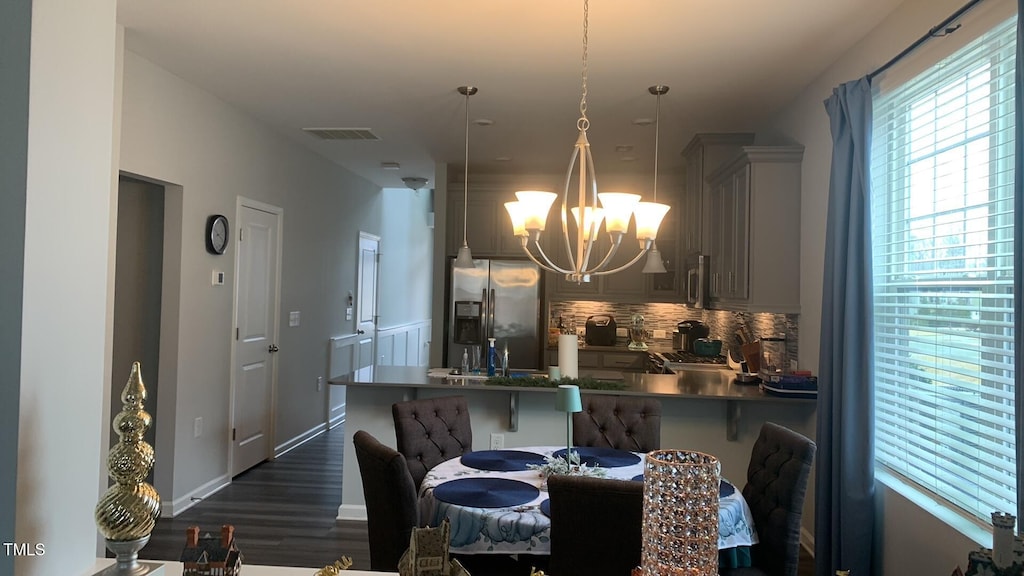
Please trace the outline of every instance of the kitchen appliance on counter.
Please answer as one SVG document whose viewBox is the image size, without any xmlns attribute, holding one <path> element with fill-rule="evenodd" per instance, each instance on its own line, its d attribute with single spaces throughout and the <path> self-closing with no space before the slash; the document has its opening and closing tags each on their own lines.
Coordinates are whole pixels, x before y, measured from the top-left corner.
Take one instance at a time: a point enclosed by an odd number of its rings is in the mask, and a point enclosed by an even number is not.
<svg viewBox="0 0 1024 576">
<path fill-rule="evenodd" d="M 585 341 L 586 345 L 595 346 L 614 346 L 616 343 L 616 321 L 611 315 L 593 315 L 587 318 L 585 329 Z"/>
<path fill-rule="evenodd" d="M 527 260 L 494 260 L 474 259 L 474 268 L 455 268 L 449 260 L 450 277 L 449 294 L 445 322 L 445 367 L 460 367 L 463 350 L 487 350 L 482 344 L 495 337 L 498 350 L 509 349 L 509 369 L 538 369 L 542 356 L 542 324 L 540 312 L 542 293 L 540 268 Z M 473 365 L 486 365 L 482 360 Z"/>
<path fill-rule="evenodd" d="M 681 322 L 677 325 L 680 341 L 678 350 L 690 353 L 694 353 L 696 340 L 709 337 L 710 329 L 706 324 L 698 320 L 686 320 Z"/>
</svg>

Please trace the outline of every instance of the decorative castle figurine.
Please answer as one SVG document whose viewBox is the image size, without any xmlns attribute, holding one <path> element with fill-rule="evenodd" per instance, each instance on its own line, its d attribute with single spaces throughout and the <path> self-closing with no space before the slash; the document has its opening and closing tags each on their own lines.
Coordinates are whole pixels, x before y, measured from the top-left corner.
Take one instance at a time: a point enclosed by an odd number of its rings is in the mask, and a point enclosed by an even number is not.
<svg viewBox="0 0 1024 576">
<path fill-rule="evenodd" d="M 470 576 L 469 572 L 455 559 L 449 560 L 450 526 L 450 521 L 446 517 L 441 526 L 434 528 L 414 528 L 410 538 L 410 546 L 400 558 L 398 568 L 399 576 Z"/>
<path fill-rule="evenodd" d="M 1016 519 L 1015 515 L 999 512 L 992 512 L 993 536 L 993 547 L 980 549 L 969 554 L 969 562 L 966 576 L 1019 576 L 1024 575 L 1024 537 L 1014 534 Z"/>
<path fill-rule="evenodd" d="M 180 559 L 183 565 L 182 576 L 239 576 L 241 572 L 242 560 L 241 555 L 235 544 L 234 535 L 234 527 L 230 525 L 223 525 L 219 537 L 212 536 L 208 533 L 200 538 L 198 526 L 189 526 L 186 531 L 186 545 L 182 552 Z"/>
</svg>

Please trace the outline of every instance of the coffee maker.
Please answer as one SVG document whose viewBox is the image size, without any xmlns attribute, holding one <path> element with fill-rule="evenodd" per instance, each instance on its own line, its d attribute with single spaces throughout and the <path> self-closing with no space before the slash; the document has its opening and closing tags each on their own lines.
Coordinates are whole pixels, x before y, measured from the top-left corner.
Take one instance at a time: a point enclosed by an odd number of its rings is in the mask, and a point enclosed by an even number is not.
<svg viewBox="0 0 1024 576">
<path fill-rule="evenodd" d="M 697 320 L 685 320 L 677 324 L 677 330 L 680 336 L 679 351 L 694 353 L 694 343 L 697 339 L 709 337 L 710 328 L 702 322 Z"/>
</svg>

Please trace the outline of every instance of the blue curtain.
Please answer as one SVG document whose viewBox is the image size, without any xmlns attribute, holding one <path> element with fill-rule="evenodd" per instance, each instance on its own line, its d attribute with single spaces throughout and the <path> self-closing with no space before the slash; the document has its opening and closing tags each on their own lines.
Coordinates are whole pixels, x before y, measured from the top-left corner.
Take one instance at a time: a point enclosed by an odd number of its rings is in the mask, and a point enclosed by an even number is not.
<svg viewBox="0 0 1024 576">
<path fill-rule="evenodd" d="M 823 289 L 816 440 L 818 446 L 815 485 L 815 544 L 816 576 L 833 576 L 837 569 L 851 570 L 855 576 L 873 576 L 874 491 L 873 456 L 874 451 L 873 334 L 869 173 L 872 106 L 870 81 L 867 77 L 838 86 L 824 105 L 829 115 L 833 142 L 827 221 Z"/>
</svg>

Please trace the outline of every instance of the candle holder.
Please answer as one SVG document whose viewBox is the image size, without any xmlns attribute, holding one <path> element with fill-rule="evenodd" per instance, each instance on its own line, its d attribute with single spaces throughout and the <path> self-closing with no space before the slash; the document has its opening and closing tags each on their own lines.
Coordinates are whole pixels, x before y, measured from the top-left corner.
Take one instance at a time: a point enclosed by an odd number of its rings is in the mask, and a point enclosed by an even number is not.
<svg viewBox="0 0 1024 576">
<path fill-rule="evenodd" d="M 660 450 L 647 453 L 645 461 L 641 572 L 642 576 L 660 576 L 680 574 L 715 576 L 718 572 L 719 503 L 720 461 L 713 456 L 699 452 L 676 450 Z"/>
</svg>

